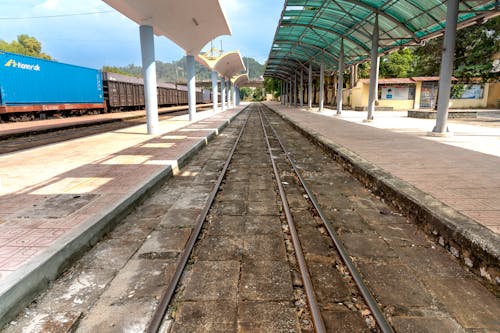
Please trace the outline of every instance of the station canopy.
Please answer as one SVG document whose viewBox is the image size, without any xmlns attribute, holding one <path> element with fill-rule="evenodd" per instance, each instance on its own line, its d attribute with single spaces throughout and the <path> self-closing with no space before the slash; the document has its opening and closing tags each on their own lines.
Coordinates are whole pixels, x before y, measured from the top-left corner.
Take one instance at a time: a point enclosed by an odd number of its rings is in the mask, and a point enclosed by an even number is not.
<svg viewBox="0 0 500 333">
<path fill-rule="evenodd" d="M 237 75 L 232 78 L 233 84 L 237 86 L 241 86 L 247 82 L 249 81 L 249 77 L 247 73 L 242 74 L 238 75 Z"/>
<path fill-rule="evenodd" d="M 140 1 L 136 0 L 104 0 L 104 2 L 140 25 L 152 25 L 155 35 L 164 36 L 168 38 L 185 50 L 188 55 L 197 55 L 204 46 L 210 41 L 221 35 L 230 35 L 231 31 L 223 11 L 218 0 L 185 0 L 181 1 L 173 0 L 144 0 Z"/>
<path fill-rule="evenodd" d="M 220 73 L 224 77 L 229 79 L 236 74 L 246 69 L 239 51 L 234 51 L 225 53 L 218 63 L 217 63 L 215 67 L 216 71 Z"/>
<path fill-rule="evenodd" d="M 442 35 L 446 26 L 447 1 L 442 0 L 286 0 L 276 32 L 266 67 L 264 76 L 288 79 L 290 75 L 301 69 L 305 70 L 311 63 L 315 71 L 322 62 L 330 72 L 338 69 L 341 40 L 344 40 L 344 63 L 348 65 L 362 62 L 369 59 L 372 42 L 372 37 L 376 16 L 378 15 L 380 39 L 378 53 L 383 54 L 409 45 L 422 45 L 427 40 Z M 500 14 L 498 0 L 460 0 L 459 5 L 458 28 L 478 23 Z"/>
</svg>

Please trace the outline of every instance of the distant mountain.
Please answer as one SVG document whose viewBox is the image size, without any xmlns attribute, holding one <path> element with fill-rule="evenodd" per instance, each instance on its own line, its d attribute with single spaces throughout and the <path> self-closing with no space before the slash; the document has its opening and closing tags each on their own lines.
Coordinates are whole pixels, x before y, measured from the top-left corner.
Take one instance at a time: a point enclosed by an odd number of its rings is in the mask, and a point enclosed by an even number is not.
<svg viewBox="0 0 500 333">
<path fill-rule="evenodd" d="M 157 76 L 158 80 L 164 82 L 173 82 L 186 83 L 186 61 L 184 57 L 176 61 L 172 61 L 171 63 L 166 63 L 159 61 L 156 62 Z M 111 66 L 104 66 L 102 71 L 108 71 L 132 76 L 141 77 L 142 75 L 142 67 L 131 64 L 123 67 Z M 264 72 L 264 65 L 260 64 L 253 58 L 247 57 L 243 57 L 243 60 L 249 72 L 249 78 L 252 80 L 262 77 Z M 201 81 L 210 80 L 211 78 L 211 71 L 205 67 L 195 62 L 196 79 Z"/>
</svg>

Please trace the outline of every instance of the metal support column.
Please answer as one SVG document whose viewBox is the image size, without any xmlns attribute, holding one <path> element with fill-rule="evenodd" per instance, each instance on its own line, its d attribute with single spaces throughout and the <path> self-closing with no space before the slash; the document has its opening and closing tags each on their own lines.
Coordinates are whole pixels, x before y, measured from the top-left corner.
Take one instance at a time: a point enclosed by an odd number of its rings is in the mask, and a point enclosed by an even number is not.
<svg viewBox="0 0 500 333">
<path fill-rule="evenodd" d="M 321 63 L 320 66 L 320 78 L 319 97 L 319 112 L 322 112 L 324 108 L 324 63 Z"/>
<path fill-rule="evenodd" d="M 216 71 L 212 71 L 212 96 L 213 108 L 213 112 L 217 112 L 218 110 L 218 75 Z"/>
<path fill-rule="evenodd" d="M 281 81 L 280 90 L 280 100 L 281 104 L 284 104 L 284 86 L 283 88 L 284 83 L 282 79 Z"/>
<path fill-rule="evenodd" d="M 303 93 L 304 89 L 303 84 L 304 84 L 303 77 L 303 71 L 301 68 L 300 73 L 300 81 L 299 94 L 299 98 L 300 108 L 303 108 Z"/>
<path fill-rule="evenodd" d="M 297 84 L 297 75 L 295 72 L 294 77 L 294 86 L 293 93 L 294 107 L 297 107 L 297 93 L 298 89 Z"/>
<path fill-rule="evenodd" d="M 196 113 L 196 95 L 195 72 L 195 61 L 193 55 L 186 55 L 187 74 L 188 94 L 189 116 L 189 121 L 194 120 Z"/>
<path fill-rule="evenodd" d="M 309 64 L 308 81 L 308 108 L 311 109 L 312 107 L 312 63 Z"/>
<path fill-rule="evenodd" d="M 337 110 L 336 114 L 341 116 L 342 110 L 343 97 L 342 94 L 343 87 L 344 69 L 344 42 L 343 38 L 341 38 L 341 42 L 339 58 L 339 72 L 338 76 L 337 93 Z"/>
<path fill-rule="evenodd" d="M 156 71 L 153 28 L 152 26 L 144 25 L 140 25 L 140 37 L 144 83 L 144 91 L 146 111 L 147 121 L 147 130 L 148 134 L 158 134 L 158 113 L 157 90 Z"/>
<path fill-rule="evenodd" d="M 454 54 L 456 37 L 457 23 L 459 4 L 459 0 L 449 0 L 447 3 L 447 15 L 441 64 L 439 82 L 438 103 L 436 124 L 432 132 L 434 133 L 443 134 L 448 132 L 447 123 L 449 103 L 451 88 L 451 79 L 453 70 Z"/>
<path fill-rule="evenodd" d="M 379 64 L 378 50 L 379 44 L 379 34 L 378 13 L 375 17 L 375 21 L 373 33 L 372 38 L 371 59 L 369 96 L 368 108 L 367 121 L 373 120 L 373 113 L 375 109 L 375 102 L 377 98 L 378 92 L 378 86 Z"/>
</svg>

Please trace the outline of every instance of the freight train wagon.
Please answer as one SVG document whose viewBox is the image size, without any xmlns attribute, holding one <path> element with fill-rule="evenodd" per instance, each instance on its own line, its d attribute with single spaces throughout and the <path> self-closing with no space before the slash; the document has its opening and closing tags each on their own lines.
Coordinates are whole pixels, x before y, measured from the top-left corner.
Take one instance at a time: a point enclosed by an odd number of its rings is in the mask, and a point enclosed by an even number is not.
<svg viewBox="0 0 500 333">
<path fill-rule="evenodd" d="M 145 105 L 144 94 L 143 79 L 115 73 L 107 72 L 103 72 L 103 88 L 107 109 L 111 111 L 134 110 L 143 109 Z M 184 105 L 188 104 L 187 86 L 172 83 L 158 82 L 157 91 L 158 105 L 162 107 L 178 105 Z M 211 91 L 198 88 L 196 90 L 196 101 L 198 104 L 211 102 Z"/>
<path fill-rule="evenodd" d="M 0 51 L 0 117 L 7 118 L 13 114 L 16 119 L 30 120 L 35 118 L 35 114 L 39 114 L 42 118 L 46 115 L 52 113 L 75 113 L 79 114 L 85 112 L 96 113 L 104 109 L 104 103 L 101 71 L 87 68 L 6 52 Z"/>
</svg>

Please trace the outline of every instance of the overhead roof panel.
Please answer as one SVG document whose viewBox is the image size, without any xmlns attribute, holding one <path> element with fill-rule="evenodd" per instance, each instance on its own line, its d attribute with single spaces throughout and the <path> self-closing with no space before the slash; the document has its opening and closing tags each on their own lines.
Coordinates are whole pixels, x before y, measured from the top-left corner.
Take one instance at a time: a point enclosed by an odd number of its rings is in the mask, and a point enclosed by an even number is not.
<svg viewBox="0 0 500 333">
<path fill-rule="evenodd" d="M 266 69 L 265 76 L 272 76 L 274 71 L 289 72 L 291 64 L 296 64 L 296 68 L 305 67 L 310 62 L 316 69 L 322 61 L 328 68 L 336 68 L 340 49 L 340 41 L 344 39 L 345 59 L 347 64 L 368 60 L 372 41 L 372 32 L 376 16 L 378 15 L 380 34 L 379 53 L 389 52 L 402 46 L 419 44 L 423 40 L 443 35 L 446 23 L 447 0 L 286 0 L 276 32 L 275 39 L 269 55 L 273 66 Z M 500 14 L 497 0 L 493 0 L 460 0 L 458 23 L 459 28 Z"/>
<path fill-rule="evenodd" d="M 221 35 L 230 35 L 231 31 L 227 20 L 218 0 L 184 0 L 180 1 L 174 0 L 103 0 L 109 5 L 124 15 L 141 25 L 146 24 L 152 26 L 155 34 L 167 37 L 185 50 L 188 54 L 197 55 L 204 46 L 211 40 Z"/>
</svg>

